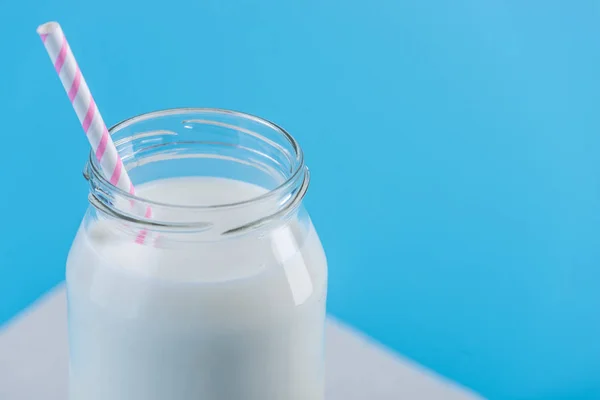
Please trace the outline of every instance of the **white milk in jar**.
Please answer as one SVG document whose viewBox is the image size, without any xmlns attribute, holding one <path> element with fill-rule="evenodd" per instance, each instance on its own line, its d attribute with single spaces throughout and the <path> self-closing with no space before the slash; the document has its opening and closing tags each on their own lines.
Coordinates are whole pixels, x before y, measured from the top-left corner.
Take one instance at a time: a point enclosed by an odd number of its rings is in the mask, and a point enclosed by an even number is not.
<svg viewBox="0 0 600 400">
<path fill-rule="evenodd" d="M 73 244 L 67 263 L 67 284 L 69 304 L 70 400 L 324 400 L 323 339 L 327 277 L 326 259 L 318 237 L 306 212 L 298 203 L 273 216 L 273 202 L 269 200 L 270 189 L 229 177 L 167 176 L 136 186 L 137 196 L 153 205 L 152 221 L 169 221 L 158 227 L 127 218 L 126 210 L 131 200 L 106 200 L 94 190 L 95 197 Z M 189 229 L 184 222 L 195 219 L 198 206 L 211 216 L 207 228 Z M 258 217 L 266 220 L 249 229 L 230 230 Z M 211 206 L 237 205 L 212 213 Z"/>
</svg>

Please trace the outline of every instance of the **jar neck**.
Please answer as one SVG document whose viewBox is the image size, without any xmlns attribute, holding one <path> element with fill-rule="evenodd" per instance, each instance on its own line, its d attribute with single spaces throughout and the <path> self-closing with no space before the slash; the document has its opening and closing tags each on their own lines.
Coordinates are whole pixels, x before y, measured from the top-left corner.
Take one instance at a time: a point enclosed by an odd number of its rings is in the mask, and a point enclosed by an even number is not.
<svg viewBox="0 0 600 400">
<path fill-rule="evenodd" d="M 173 109 L 141 115 L 119 123 L 109 130 L 129 175 L 136 187 L 163 179 L 194 177 L 222 178 L 249 183 L 266 189 L 254 197 L 236 199 L 220 204 L 194 204 L 170 197 L 168 203 L 144 197 L 144 190 L 133 195 L 114 186 L 103 176 L 100 165 L 92 153 L 83 173 L 90 183 L 89 199 L 92 206 L 103 215 L 135 225 L 142 229 L 157 231 L 192 232 L 209 232 L 220 235 L 230 235 L 257 228 L 284 218 L 301 204 L 309 183 L 309 173 L 304 163 L 302 151 L 293 137 L 275 124 L 253 116 L 228 110 L 208 109 Z M 146 209 L 153 210 L 150 217 L 145 214 Z"/>
</svg>

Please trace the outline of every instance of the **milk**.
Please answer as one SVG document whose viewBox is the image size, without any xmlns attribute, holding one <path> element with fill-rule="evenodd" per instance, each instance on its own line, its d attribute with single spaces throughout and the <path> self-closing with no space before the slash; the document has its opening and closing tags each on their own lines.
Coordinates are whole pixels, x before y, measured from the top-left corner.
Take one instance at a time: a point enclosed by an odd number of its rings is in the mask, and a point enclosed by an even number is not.
<svg viewBox="0 0 600 400">
<path fill-rule="evenodd" d="M 323 335 L 327 274 L 326 259 L 317 235 L 308 217 L 297 213 L 252 231 L 224 238 L 218 235 L 218 226 L 238 217 L 233 210 L 213 221 L 214 238 L 209 232 L 196 239 L 192 233 L 179 238 L 151 234 L 143 245 L 136 244 L 123 228 L 124 223 L 108 217 L 88 218 L 80 229 L 71 250 L 67 264 L 67 283 L 69 300 L 70 400 L 320 400 L 324 399 L 323 364 Z M 221 178 L 194 177 L 162 180 L 137 187 L 138 196 L 163 203 L 183 205 L 208 205 L 232 203 L 255 198 L 265 193 L 265 189 L 247 183 Z M 169 211 L 157 210 L 156 219 L 169 218 Z"/>
</svg>

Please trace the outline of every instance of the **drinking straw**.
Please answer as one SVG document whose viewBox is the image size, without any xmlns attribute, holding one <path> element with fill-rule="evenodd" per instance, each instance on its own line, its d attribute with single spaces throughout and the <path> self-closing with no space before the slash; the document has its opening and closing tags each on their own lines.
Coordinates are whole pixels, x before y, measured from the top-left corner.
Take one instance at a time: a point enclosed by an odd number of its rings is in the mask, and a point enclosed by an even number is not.
<svg viewBox="0 0 600 400">
<path fill-rule="evenodd" d="M 71 50 L 65 35 L 57 22 L 48 22 L 37 27 L 37 32 L 41 38 L 58 75 L 81 124 L 94 154 L 100 165 L 105 178 L 113 185 L 135 196 L 136 191 L 126 170 L 91 93 Z M 147 207 L 144 216 L 148 219 L 152 214 L 151 207 Z M 145 235 L 145 231 L 139 235 Z"/>
</svg>

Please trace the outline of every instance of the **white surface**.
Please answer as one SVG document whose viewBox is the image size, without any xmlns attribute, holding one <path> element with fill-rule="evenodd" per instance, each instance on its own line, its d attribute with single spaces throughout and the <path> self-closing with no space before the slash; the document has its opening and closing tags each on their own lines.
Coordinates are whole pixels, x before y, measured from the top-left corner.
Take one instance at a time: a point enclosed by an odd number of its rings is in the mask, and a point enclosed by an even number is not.
<svg viewBox="0 0 600 400">
<path fill-rule="evenodd" d="M 472 400 L 481 398 L 415 365 L 392 354 L 336 321 L 330 320 L 327 327 L 326 357 L 327 365 L 327 400 L 396 400 L 403 399 L 438 400 Z M 67 350 L 66 305 L 64 289 L 60 287 L 43 298 L 34 306 L 0 331 L 0 400 L 67 400 Z"/>
</svg>

